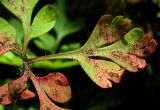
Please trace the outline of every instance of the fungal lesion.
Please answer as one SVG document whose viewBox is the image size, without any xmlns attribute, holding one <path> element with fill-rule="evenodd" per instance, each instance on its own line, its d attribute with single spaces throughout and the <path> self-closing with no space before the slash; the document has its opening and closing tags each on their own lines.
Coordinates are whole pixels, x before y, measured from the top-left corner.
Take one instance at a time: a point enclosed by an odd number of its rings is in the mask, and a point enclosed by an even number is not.
<svg viewBox="0 0 160 110">
<path fill-rule="evenodd" d="M 112 79 L 117 78 L 118 80 L 119 76 L 118 73 L 110 72 L 108 73 L 109 75 Z"/>
<path fill-rule="evenodd" d="M 57 80 L 56 78 L 55 83 L 62 86 L 64 85 L 62 81 L 58 79 Z"/>
<path fill-rule="evenodd" d="M 9 37 L 5 35 L 0 35 L 0 47 L 1 53 L 2 53 L 6 52 L 10 50 L 14 50 L 16 52 L 20 55 L 22 54 L 22 50 L 16 42 L 15 44 L 15 40 L 11 37 Z"/>
<path fill-rule="evenodd" d="M 22 83 L 24 84 L 18 83 L 14 83 L 12 82 L 8 84 L 9 92 L 10 95 L 13 100 L 17 100 L 21 99 L 21 96 L 22 92 L 26 90 L 26 82 Z"/>
</svg>

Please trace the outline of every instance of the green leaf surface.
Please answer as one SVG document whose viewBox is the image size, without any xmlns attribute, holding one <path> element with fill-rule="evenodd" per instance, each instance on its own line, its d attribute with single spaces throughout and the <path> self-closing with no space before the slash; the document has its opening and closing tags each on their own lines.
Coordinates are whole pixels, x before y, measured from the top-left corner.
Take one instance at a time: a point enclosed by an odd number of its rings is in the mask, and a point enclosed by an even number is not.
<svg viewBox="0 0 160 110">
<path fill-rule="evenodd" d="M 31 39 L 35 38 L 51 30 L 55 24 L 55 17 L 56 13 L 55 15 L 55 10 L 53 5 L 47 5 L 45 6 L 38 12 L 33 21 L 31 28 L 31 32 L 29 36 L 30 40 Z"/>
<path fill-rule="evenodd" d="M 19 56 L 15 55 L 15 53 L 10 51 L 4 54 L 2 55 L 4 56 L 0 56 L 0 63 L 6 64 L 9 65 L 20 66 L 22 64 L 22 60 Z"/>
<path fill-rule="evenodd" d="M 5 106 L 1 104 L 0 105 L 0 110 L 5 110 Z"/>
<path fill-rule="evenodd" d="M 29 59 L 37 57 L 36 54 L 29 49 L 27 49 L 27 53 L 26 54 L 28 59 L 29 57 Z"/>
<path fill-rule="evenodd" d="M 52 37 L 54 36 L 48 33 L 44 33 L 46 34 L 39 36 L 36 40 L 35 38 L 34 42 L 37 46 L 39 49 L 47 51 L 51 53 L 52 53 L 52 52 L 55 47 L 56 41 L 54 37 Z"/>
<path fill-rule="evenodd" d="M 4 19 L 0 17 L 0 35 L 4 35 L 10 37 L 12 37 L 14 39 L 16 35 L 16 31 L 14 27 L 11 25 Z"/>
<path fill-rule="evenodd" d="M 80 30 L 84 25 L 84 24 L 83 20 L 80 19 L 75 21 L 71 21 L 67 18 L 66 14 L 65 10 L 66 12 L 65 2 L 67 1 L 63 0 L 57 0 L 56 3 L 57 1 L 56 5 L 56 9 L 55 7 L 57 15 L 56 20 L 55 28 L 54 28 L 57 34 L 57 36 L 58 38 L 56 39 L 62 39 L 68 35 L 76 32 Z"/>
<path fill-rule="evenodd" d="M 12 18 L 10 20 L 9 18 L 9 23 L 15 28 L 16 32 L 16 39 L 15 39 L 17 44 L 19 44 L 19 46 L 22 46 L 22 42 L 24 35 L 22 24 L 18 19 Z"/>
<path fill-rule="evenodd" d="M 29 31 L 31 19 L 32 13 L 33 10 L 38 1 L 39 0 L 1 0 L 1 3 L 11 12 L 21 20 L 23 24 L 23 27 L 25 31 Z"/>
</svg>

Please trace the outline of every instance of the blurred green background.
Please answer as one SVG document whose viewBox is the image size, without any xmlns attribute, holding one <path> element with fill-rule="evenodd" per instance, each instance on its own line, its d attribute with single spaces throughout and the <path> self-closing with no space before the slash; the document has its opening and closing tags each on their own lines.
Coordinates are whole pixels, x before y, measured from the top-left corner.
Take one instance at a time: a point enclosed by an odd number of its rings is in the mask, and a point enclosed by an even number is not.
<svg viewBox="0 0 160 110">
<path fill-rule="evenodd" d="M 29 44 L 29 48 L 27 56 L 30 58 L 55 53 L 73 50 L 79 48 L 86 42 L 90 35 L 99 18 L 103 15 L 107 13 L 115 16 L 119 15 L 123 15 L 133 20 L 133 27 L 141 27 L 146 33 L 149 32 L 153 34 L 159 45 L 160 43 L 160 0 L 56 0 L 40 0 L 34 10 L 33 15 L 34 15 L 46 4 L 55 4 L 56 6 L 57 15 L 58 15 L 55 28 L 48 33 L 39 38 L 34 40 Z M 43 76 L 50 72 L 55 72 L 59 71 L 65 74 L 69 81 L 72 89 L 72 99 L 67 103 L 58 105 L 68 107 L 74 110 L 160 110 L 160 48 L 158 44 L 158 46 L 155 53 L 146 59 L 148 63 L 148 67 L 142 70 L 137 73 L 130 73 L 126 71 L 126 74 L 123 76 L 120 84 L 113 84 L 113 88 L 109 89 L 102 89 L 92 82 L 82 69 L 75 61 L 64 60 L 48 61 L 37 63 L 31 66 L 34 73 L 39 76 Z M 0 57 L 0 86 L 20 76 L 20 67 L 21 61 L 19 57 L 15 53 L 11 52 L 7 52 L 6 54 Z M 22 101 L 18 101 L 14 104 L 6 106 L 0 105 L 0 110 L 10 110 L 14 106 L 15 110 L 39 110 L 39 102 L 38 97 L 31 99 Z M 21 24 L 14 15 L 13 15 L 0 4 L 0 16 L 8 20 L 12 25 L 16 27 L 17 35 L 16 41 L 21 45 L 23 33 L 22 29 Z M 35 90 L 30 82 L 29 86 L 33 91 Z"/>
</svg>

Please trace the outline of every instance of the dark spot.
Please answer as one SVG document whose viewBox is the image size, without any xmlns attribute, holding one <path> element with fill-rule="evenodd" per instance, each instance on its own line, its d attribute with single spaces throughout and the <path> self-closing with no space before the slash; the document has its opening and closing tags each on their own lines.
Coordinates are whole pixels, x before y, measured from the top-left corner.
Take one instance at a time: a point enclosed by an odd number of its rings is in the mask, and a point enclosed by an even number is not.
<svg viewBox="0 0 160 110">
<path fill-rule="evenodd" d="M 4 99 L 0 97 L 0 104 L 3 100 Z"/>
<path fill-rule="evenodd" d="M 93 50 L 94 49 L 87 49 L 86 52 L 86 54 L 91 55 L 94 53 Z"/>
<path fill-rule="evenodd" d="M 56 81 L 55 79 L 56 84 L 64 86 L 63 85 L 62 80 L 61 82 L 58 78 Z"/>
<path fill-rule="evenodd" d="M 119 78 L 119 75 L 116 73 L 110 72 L 108 73 L 112 79 L 115 78 Z"/>
<path fill-rule="evenodd" d="M 25 7 L 23 6 L 21 6 L 22 13 L 23 12 L 25 11 Z"/>
<path fill-rule="evenodd" d="M 47 105 L 46 110 L 50 110 L 50 107 L 48 106 Z"/>
</svg>

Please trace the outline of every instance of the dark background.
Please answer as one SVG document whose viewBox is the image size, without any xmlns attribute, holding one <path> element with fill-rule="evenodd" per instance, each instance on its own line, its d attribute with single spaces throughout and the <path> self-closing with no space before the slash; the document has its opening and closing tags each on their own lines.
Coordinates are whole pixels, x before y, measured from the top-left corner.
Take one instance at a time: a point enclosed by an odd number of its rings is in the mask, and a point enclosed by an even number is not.
<svg viewBox="0 0 160 110">
<path fill-rule="evenodd" d="M 55 71 L 59 71 L 65 73 L 70 83 L 72 90 L 72 98 L 70 102 L 66 105 L 75 110 L 160 110 L 160 50 L 158 45 L 155 53 L 150 56 L 146 59 L 148 64 L 152 67 L 152 71 L 150 73 L 147 68 L 143 69 L 136 73 L 132 73 L 128 72 L 122 77 L 120 84 L 113 84 L 113 88 L 109 89 L 103 89 L 99 87 L 91 81 L 80 66 L 72 67 L 71 68 L 55 70 Z M 158 13 L 160 13 L 160 0 L 66 0 L 66 7 L 67 7 L 66 11 L 67 17 L 71 20 L 75 20 L 80 18 L 84 20 L 85 27 L 80 31 L 65 38 L 61 43 L 79 41 L 83 44 L 85 43 L 92 31 L 99 18 L 103 15 L 107 13 L 114 15 L 112 16 L 123 15 L 133 20 L 133 27 L 139 27 L 143 28 L 146 33 L 151 32 L 156 40 L 160 45 L 160 17 L 158 17 Z M 7 78 L 12 78 L 18 77 L 17 71 L 16 67 L 0 64 L 0 80 L 3 80 Z M 28 101 L 24 101 L 16 102 L 23 107 L 35 105 L 35 107 L 39 107 L 38 99 L 37 97 Z M 53 0 L 41 0 L 38 4 L 34 13 L 40 8 L 46 4 L 53 3 Z M 8 18 L 12 16 L 7 10 L 0 6 L 0 13 L 3 18 Z M 38 74 L 40 72 L 48 73 L 49 70 L 46 71 L 41 69 L 33 69 L 34 73 Z M 34 47 L 29 46 L 33 49 Z M 40 51 L 36 51 L 37 53 Z"/>
</svg>

